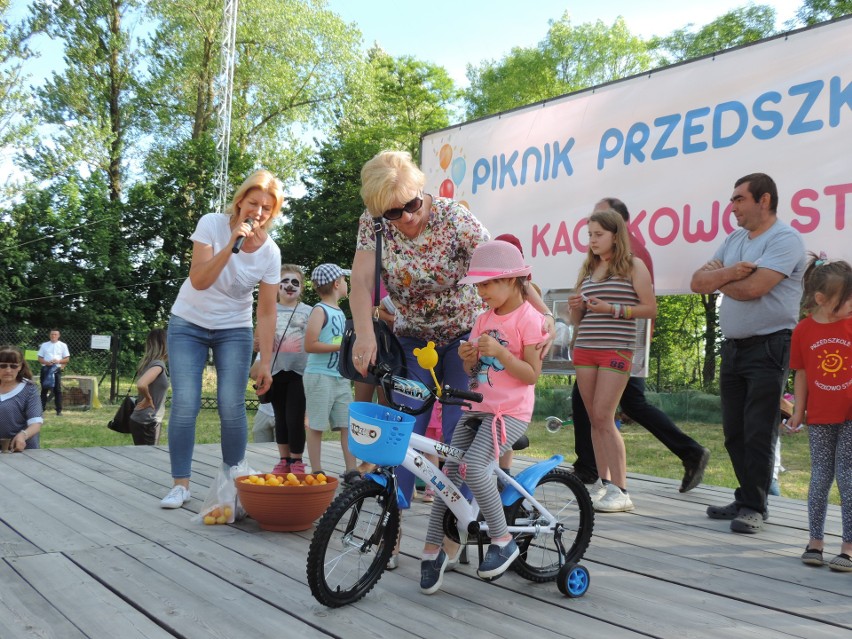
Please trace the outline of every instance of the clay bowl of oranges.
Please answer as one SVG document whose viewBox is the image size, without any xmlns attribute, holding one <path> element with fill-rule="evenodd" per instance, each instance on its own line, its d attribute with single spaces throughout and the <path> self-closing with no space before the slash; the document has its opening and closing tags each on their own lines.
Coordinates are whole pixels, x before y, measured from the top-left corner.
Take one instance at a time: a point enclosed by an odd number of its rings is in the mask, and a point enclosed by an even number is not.
<svg viewBox="0 0 852 639">
<path fill-rule="evenodd" d="M 272 531 L 302 531 L 311 528 L 313 522 L 323 514 L 333 499 L 339 480 L 320 474 L 316 475 L 310 474 L 290 473 L 286 475 L 249 475 L 237 477 L 235 483 L 240 501 L 249 516 L 256 520 L 262 529 Z"/>
</svg>

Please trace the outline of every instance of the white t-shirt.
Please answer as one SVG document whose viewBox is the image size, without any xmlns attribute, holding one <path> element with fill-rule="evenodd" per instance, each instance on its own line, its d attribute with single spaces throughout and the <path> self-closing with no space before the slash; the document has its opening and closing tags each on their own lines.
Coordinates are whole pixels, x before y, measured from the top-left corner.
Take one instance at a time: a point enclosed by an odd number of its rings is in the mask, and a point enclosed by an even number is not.
<svg viewBox="0 0 852 639">
<path fill-rule="evenodd" d="M 64 342 L 60 341 L 54 342 L 48 341 L 41 344 L 38 352 L 38 356 L 51 363 L 58 359 L 60 360 L 70 356 L 69 350 L 67 346 Z"/>
<path fill-rule="evenodd" d="M 224 268 L 212 285 L 204 290 L 195 289 L 188 277 L 184 282 L 171 311 L 175 315 L 189 322 L 208 329 L 221 329 L 253 326 L 252 317 L 253 290 L 260 281 L 270 284 L 278 284 L 281 262 L 280 249 L 271 238 L 267 237 L 266 241 L 257 251 L 249 253 L 242 251 L 231 256 Z M 224 250 L 231 251 L 229 216 L 217 212 L 202 216 L 190 240 L 212 246 L 214 254 Z"/>
</svg>

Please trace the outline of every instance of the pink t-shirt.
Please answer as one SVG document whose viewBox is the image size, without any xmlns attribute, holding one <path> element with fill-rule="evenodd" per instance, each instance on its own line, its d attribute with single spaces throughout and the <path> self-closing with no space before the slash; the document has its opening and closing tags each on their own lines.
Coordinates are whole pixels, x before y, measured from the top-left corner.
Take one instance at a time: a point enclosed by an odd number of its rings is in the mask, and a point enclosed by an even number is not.
<svg viewBox="0 0 852 639">
<path fill-rule="evenodd" d="M 527 384 L 510 375 L 495 358 L 481 356 L 472 373 L 470 389 L 483 394 L 483 402 L 473 403 L 471 410 L 511 416 L 523 421 L 531 421 L 534 404 L 534 384 Z M 492 308 L 479 315 L 470 334 L 470 342 L 474 344 L 480 335 L 489 334 L 509 349 L 513 356 L 523 359 L 524 346 L 539 344 L 547 339 L 547 331 L 544 316 L 526 301 L 519 307 L 507 315 L 497 315 Z"/>
</svg>

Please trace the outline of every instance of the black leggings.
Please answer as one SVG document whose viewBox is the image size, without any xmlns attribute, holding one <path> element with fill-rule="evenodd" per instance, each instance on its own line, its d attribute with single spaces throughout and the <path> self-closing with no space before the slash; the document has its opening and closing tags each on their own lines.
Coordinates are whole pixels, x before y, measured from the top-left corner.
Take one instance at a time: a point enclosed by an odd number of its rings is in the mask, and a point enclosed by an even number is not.
<svg viewBox="0 0 852 639">
<path fill-rule="evenodd" d="M 271 391 L 271 401 L 275 415 L 275 431 L 276 443 L 288 445 L 292 454 L 300 455 L 305 451 L 306 435 L 304 422 L 305 418 L 306 403 L 302 376 L 292 371 L 280 371 L 274 375 Z"/>
</svg>

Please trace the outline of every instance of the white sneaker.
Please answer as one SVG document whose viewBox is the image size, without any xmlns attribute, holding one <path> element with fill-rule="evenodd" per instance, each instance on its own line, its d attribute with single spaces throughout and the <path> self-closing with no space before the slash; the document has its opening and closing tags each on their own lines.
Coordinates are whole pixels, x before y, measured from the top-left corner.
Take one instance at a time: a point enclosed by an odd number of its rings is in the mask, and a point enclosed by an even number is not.
<svg viewBox="0 0 852 639">
<path fill-rule="evenodd" d="M 593 504 L 595 512 L 603 512 L 607 513 L 618 512 L 626 512 L 634 510 L 634 506 L 628 494 L 613 484 L 611 483 L 606 486 L 606 493 L 597 501 Z"/>
<path fill-rule="evenodd" d="M 594 483 L 590 484 L 584 484 L 592 500 L 593 504 L 599 500 L 605 495 L 606 489 L 601 479 L 599 477 Z"/>
<path fill-rule="evenodd" d="M 174 509 L 182 507 L 185 503 L 189 501 L 191 497 L 190 491 L 182 485 L 175 485 L 161 501 L 161 508 Z"/>
</svg>

